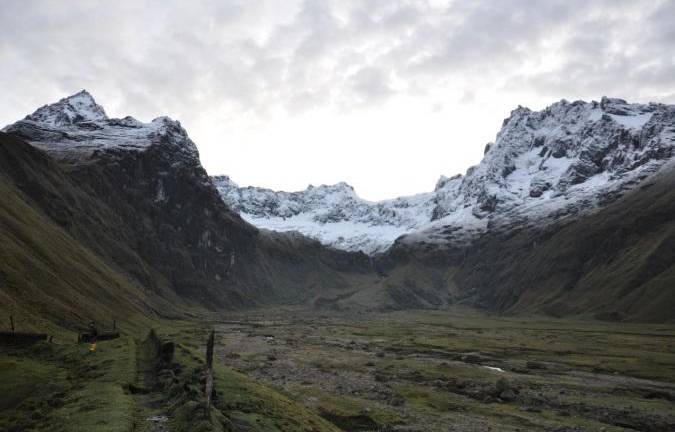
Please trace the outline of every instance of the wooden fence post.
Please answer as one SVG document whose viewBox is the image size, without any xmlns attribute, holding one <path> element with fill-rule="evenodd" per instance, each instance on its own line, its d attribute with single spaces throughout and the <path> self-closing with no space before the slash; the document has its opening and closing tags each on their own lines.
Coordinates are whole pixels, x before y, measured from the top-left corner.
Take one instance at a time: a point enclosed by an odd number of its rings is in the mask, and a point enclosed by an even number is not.
<svg viewBox="0 0 675 432">
<path fill-rule="evenodd" d="M 214 381 L 213 374 L 213 358 L 214 348 L 215 330 L 212 329 L 210 333 L 209 338 L 207 343 L 206 356 L 206 365 L 207 367 L 206 374 L 207 372 L 205 389 L 206 403 L 207 413 L 210 408 L 211 404 L 211 397 L 213 390 L 213 385 Z"/>
<path fill-rule="evenodd" d="M 13 315 L 10 315 L 10 320 L 11 330 L 13 334 L 15 331 L 15 327 L 14 322 Z"/>
</svg>

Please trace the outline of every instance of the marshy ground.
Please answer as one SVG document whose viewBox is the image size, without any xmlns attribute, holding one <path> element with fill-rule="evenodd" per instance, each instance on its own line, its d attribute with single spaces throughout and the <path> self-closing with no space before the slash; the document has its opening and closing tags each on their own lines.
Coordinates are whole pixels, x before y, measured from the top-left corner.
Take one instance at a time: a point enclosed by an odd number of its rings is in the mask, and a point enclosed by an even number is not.
<svg viewBox="0 0 675 432">
<path fill-rule="evenodd" d="M 99 343 L 98 352 L 90 354 L 69 335 L 23 347 L 0 347 L 0 431 L 231 431 L 310 432 L 333 431 L 675 431 L 675 325 L 610 323 L 588 320 L 491 316 L 464 309 L 378 313 L 334 313 L 278 308 L 214 316 L 194 321 L 165 321 L 148 337 L 148 330 L 129 330 L 119 339 Z M 204 349 L 209 329 L 216 328 L 215 391 L 211 411 L 203 411 Z"/>
</svg>

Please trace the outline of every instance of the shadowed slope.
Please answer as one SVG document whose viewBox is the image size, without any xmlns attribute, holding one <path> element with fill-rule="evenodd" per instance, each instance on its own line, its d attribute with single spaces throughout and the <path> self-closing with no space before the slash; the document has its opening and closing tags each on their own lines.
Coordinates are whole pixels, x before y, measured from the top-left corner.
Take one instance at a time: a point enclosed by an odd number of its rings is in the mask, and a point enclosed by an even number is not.
<svg viewBox="0 0 675 432">
<path fill-rule="evenodd" d="M 62 321 L 78 307 L 89 310 L 87 299 L 91 298 L 113 310 L 118 308 L 126 314 L 146 313 L 149 308 L 159 315 L 174 316 L 189 306 L 204 308 L 237 308 L 259 304 L 298 303 L 310 300 L 320 292 L 342 291 L 371 274 L 369 259 L 364 255 L 332 250 L 299 235 L 260 232 L 227 209 L 200 164 L 177 164 L 173 154 L 158 146 L 152 146 L 144 152 L 121 152 L 103 155 L 83 163 L 57 162 L 50 156 L 11 135 L 0 134 L 0 171 L 3 183 L 2 206 L 6 220 L 0 232 L 13 241 L 3 242 L 3 274 L 8 272 L 10 264 L 22 257 L 44 265 L 52 262 L 45 254 L 56 256 L 58 265 L 50 268 L 51 278 L 60 279 L 66 284 L 77 278 L 77 264 L 88 265 L 93 275 L 84 283 L 71 283 L 70 291 L 56 287 L 52 293 L 46 276 L 37 281 L 30 297 L 46 302 L 32 312 L 43 312 Z M 33 274 L 31 265 L 22 265 L 11 270 L 12 291 L 2 288 L 12 303 L 25 303 L 21 279 Z M 93 282 L 97 266 L 104 266 L 125 288 L 100 287 L 105 278 Z M 56 302 L 52 312 L 49 297 L 59 292 L 68 306 Z M 91 258 L 85 259 L 69 249 L 84 250 Z M 125 301 L 145 304 L 144 308 L 122 305 Z"/>
<path fill-rule="evenodd" d="M 506 232 L 494 231 L 483 236 L 469 246 L 450 247 L 443 251 L 399 244 L 378 261 L 390 274 L 381 285 L 390 304 L 400 308 L 402 304 L 391 292 L 419 297 L 419 287 L 405 285 L 422 278 L 435 278 L 435 285 L 428 283 L 422 287 L 445 301 L 467 303 L 501 311 L 526 312 L 543 312 L 554 315 L 593 314 L 605 319 L 649 321 L 667 321 L 675 319 L 675 181 L 675 170 L 668 164 L 658 173 L 646 179 L 633 191 L 606 207 L 575 221 L 542 227 L 514 228 Z"/>
<path fill-rule="evenodd" d="M 8 170 L 19 171 L 20 160 L 27 155 L 32 155 L 33 166 L 23 165 L 23 174 L 35 173 L 34 169 L 51 165 L 50 161 L 38 152 L 24 144 L 4 137 L 0 147 L 0 250 L 0 308 L 3 316 L 14 315 L 18 330 L 42 330 L 56 326 L 74 330 L 91 320 L 110 323 L 114 319 L 142 324 L 144 315 L 152 317 L 159 308 L 166 314 L 176 314 L 179 303 L 172 305 L 164 300 L 146 295 L 140 287 L 113 269 L 89 249 L 83 245 L 36 207 L 34 202 L 18 189 L 7 176 Z M 25 188 L 35 188 L 36 177 L 26 177 Z M 41 180 L 58 182 L 58 171 L 52 171 L 54 177 Z"/>
</svg>

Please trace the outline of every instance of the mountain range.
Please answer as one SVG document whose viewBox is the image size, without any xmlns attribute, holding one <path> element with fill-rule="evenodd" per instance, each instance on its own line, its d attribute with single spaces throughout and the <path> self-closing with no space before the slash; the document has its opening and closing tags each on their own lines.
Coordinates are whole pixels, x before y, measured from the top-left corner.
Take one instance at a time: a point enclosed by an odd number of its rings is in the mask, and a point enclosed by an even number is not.
<svg viewBox="0 0 675 432">
<path fill-rule="evenodd" d="M 322 309 L 384 310 L 410 308 L 442 308 L 451 304 L 464 304 L 502 313 L 523 312 L 556 315 L 590 315 L 609 320 L 672 321 L 675 308 L 675 107 L 661 104 L 631 104 L 619 99 L 604 98 L 599 102 L 557 102 L 539 113 L 519 106 L 506 120 L 494 143 L 486 146 L 483 160 L 464 174 L 440 179 L 433 192 L 375 203 L 360 199 L 348 184 L 320 186 L 293 193 L 238 186 L 226 176 L 210 177 L 202 167 L 197 148 L 179 122 L 162 116 L 146 124 L 131 117 L 110 119 L 89 93 L 83 91 L 47 106 L 4 128 L 0 136 L 0 257 L 0 308 L 35 320 L 35 327 L 53 326 L 70 327 L 87 320 L 153 316 L 180 317 L 195 309 L 236 309 L 262 305 L 301 304 Z"/>
<path fill-rule="evenodd" d="M 661 104 L 629 104 L 625 100 L 605 98 L 598 102 L 558 102 L 539 112 L 519 107 L 505 121 L 494 143 L 487 143 L 483 160 L 464 174 L 450 177 L 441 176 L 432 192 L 378 202 L 370 202 L 359 198 L 352 187 L 345 183 L 309 187 L 301 192 L 279 192 L 257 187 L 240 187 L 227 176 L 218 176 L 213 179 L 224 201 L 247 221 L 261 228 L 279 231 L 297 231 L 336 248 L 373 254 L 383 252 L 396 241 L 442 245 L 472 240 L 489 231 L 530 224 L 551 224 L 564 218 L 573 219 L 606 206 L 670 160 L 675 154 L 675 116 L 673 107 Z"/>
</svg>

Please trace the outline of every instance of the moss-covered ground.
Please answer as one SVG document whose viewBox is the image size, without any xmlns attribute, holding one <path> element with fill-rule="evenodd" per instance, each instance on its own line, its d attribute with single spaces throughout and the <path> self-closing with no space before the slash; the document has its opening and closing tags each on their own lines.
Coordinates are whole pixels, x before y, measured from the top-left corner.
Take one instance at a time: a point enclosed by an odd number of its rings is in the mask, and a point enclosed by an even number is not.
<svg viewBox="0 0 675 432">
<path fill-rule="evenodd" d="M 338 430 L 334 425 L 270 387 L 258 383 L 218 362 L 214 367 L 215 388 L 212 406 L 206 410 L 204 388 L 205 366 L 204 349 L 209 329 L 207 325 L 191 322 L 165 322 L 157 325 L 152 331 L 159 342 L 150 344 L 147 336 L 125 335 L 118 339 L 98 342 L 96 352 L 90 353 L 87 344 L 77 344 L 73 341 L 41 342 L 29 345 L 0 347 L 0 431 L 16 432 L 33 431 L 149 431 L 301 431 L 334 432 Z M 167 342 L 174 347 L 170 360 L 163 364 L 157 357 L 156 348 Z"/>
</svg>

